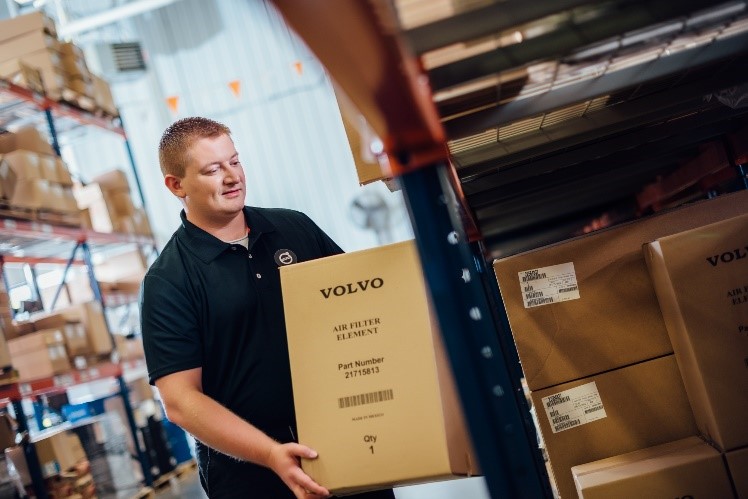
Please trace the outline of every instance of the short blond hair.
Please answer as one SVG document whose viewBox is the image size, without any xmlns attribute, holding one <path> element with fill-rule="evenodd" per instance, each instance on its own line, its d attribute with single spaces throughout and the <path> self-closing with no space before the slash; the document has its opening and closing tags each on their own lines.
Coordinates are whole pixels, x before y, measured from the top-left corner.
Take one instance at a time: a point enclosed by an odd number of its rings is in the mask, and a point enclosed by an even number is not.
<svg viewBox="0 0 748 499">
<path fill-rule="evenodd" d="M 159 144 L 159 161 L 161 170 L 164 175 L 173 175 L 180 178 L 184 177 L 188 160 L 188 150 L 197 139 L 217 137 L 221 135 L 231 136 L 230 130 L 226 125 L 204 117 L 187 117 L 173 123 L 164 131 Z"/>
</svg>

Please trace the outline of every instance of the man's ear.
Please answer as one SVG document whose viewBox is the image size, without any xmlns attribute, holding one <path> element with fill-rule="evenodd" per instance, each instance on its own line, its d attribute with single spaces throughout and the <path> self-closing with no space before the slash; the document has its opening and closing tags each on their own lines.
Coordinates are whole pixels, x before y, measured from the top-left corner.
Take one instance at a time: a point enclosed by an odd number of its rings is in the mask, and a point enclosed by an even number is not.
<svg viewBox="0 0 748 499">
<path fill-rule="evenodd" d="M 176 196 L 180 198 L 186 197 L 186 193 L 182 187 L 182 179 L 174 175 L 168 174 L 164 176 L 164 183 L 169 190 Z"/>
</svg>

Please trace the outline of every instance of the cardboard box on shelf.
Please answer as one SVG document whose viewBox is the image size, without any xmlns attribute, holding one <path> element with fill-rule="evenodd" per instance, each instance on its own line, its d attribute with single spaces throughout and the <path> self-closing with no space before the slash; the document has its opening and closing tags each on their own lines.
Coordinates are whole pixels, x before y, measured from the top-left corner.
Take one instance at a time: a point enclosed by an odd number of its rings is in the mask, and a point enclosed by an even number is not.
<svg viewBox="0 0 748 499">
<path fill-rule="evenodd" d="M 302 460 L 302 468 L 316 481 L 337 493 L 388 487 L 398 484 L 440 480 L 475 474 L 477 461 L 473 458 L 461 411 L 435 322 L 430 313 L 427 294 L 415 246 L 411 241 L 280 267 L 299 439 L 317 450 L 320 457 L 314 461 Z"/>
<path fill-rule="evenodd" d="M 736 216 L 748 212 L 748 191 L 743 191 L 695 203 L 644 219 L 495 261 L 494 267 L 524 373 L 531 390 L 537 390 L 670 353 L 672 349 L 652 283 L 644 259 L 642 245 L 658 238 Z"/>
<path fill-rule="evenodd" d="M 25 54 L 42 50 L 54 50 L 59 53 L 59 42 L 57 38 L 41 30 L 34 30 L 13 38 L 4 40 L 0 45 L 0 61 L 6 61 L 12 59 L 16 59 Z"/>
<path fill-rule="evenodd" d="M 33 209 L 37 209 L 42 208 L 49 199 L 50 193 L 50 186 L 48 181 L 39 179 L 18 179 L 12 189 L 12 194 L 6 197 L 8 204 L 16 208 Z"/>
<path fill-rule="evenodd" d="M 45 477 L 48 477 L 68 470 L 72 468 L 81 461 L 85 460 L 86 456 L 79 439 L 75 433 L 67 431 L 51 430 L 54 432 L 51 436 L 37 440 L 34 443 L 40 466 Z"/>
<path fill-rule="evenodd" d="M 45 31 L 51 35 L 56 37 L 56 28 L 53 20 L 40 11 L 35 12 L 1 20 L 0 23 L 0 43 L 8 40 L 33 31 Z"/>
<path fill-rule="evenodd" d="M 748 446 L 748 425 L 745 418 L 748 413 L 748 214 L 658 239 L 645 246 L 645 254 L 672 344 L 698 426 L 703 435 L 724 451 Z"/>
<path fill-rule="evenodd" d="M 41 171 L 39 155 L 31 151 L 19 150 L 0 155 L 0 184 L 2 188 L 3 197 L 10 200 L 16 196 L 15 191 L 21 181 L 26 180 L 38 180 L 41 176 Z M 0 135 L 0 141 L 2 141 L 2 135 Z"/>
<path fill-rule="evenodd" d="M 84 77 L 78 76 L 74 76 L 68 75 L 66 79 L 66 87 L 80 94 L 88 96 L 93 98 L 94 94 L 94 88 L 93 84 L 91 80 Z"/>
<path fill-rule="evenodd" d="M 125 191 L 129 192 L 129 183 L 125 172 L 119 169 L 114 169 L 98 175 L 91 180 L 91 183 L 98 183 L 102 191 Z"/>
<path fill-rule="evenodd" d="M 29 151 L 34 153 L 43 154 L 54 155 L 55 153 L 51 145 L 41 134 L 35 127 L 25 127 L 11 133 L 6 133 L 0 134 L 0 154 L 4 154 L 19 150 Z"/>
<path fill-rule="evenodd" d="M 61 66 L 61 58 L 59 53 L 52 49 L 45 49 L 20 55 L 15 58 L 4 61 L 0 61 L 0 77 L 12 80 L 18 77 L 19 72 L 24 71 L 23 67 L 36 71 L 42 82 L 42 89 L 36 88 L 32 88 L 33 90 L 42 91 L 54 99 L 59 98 L 60 93 L 65 84 L 65 74 Z M 30 78 L 35 82 L 39 79 L 31 75 L 27 77 L 22 75 L 23 80 Z"/>
<path fill-rule="evenodd" d="M 41 72 L 37 69 L 32 67 L 18 59 L 14 59 L 5 63 L 0 63 L 0 78 L 10 82 L 21 87 L 32 90 L 39 93 L 44 93 L 44 81 Z"/>
<path fill-rule="evenodd" d="M 69 76 L 82 78 L 87 81 L 91 81 L 91 74 L 86 63 L 85 56 L 81 48 L 70 42 L 65 42 L 60 44 L 60 51 L 62 54 L 62 64 L 65 71 Z"/>
<path fill-rule="evenodd" d="M 85 326 L 79 322 L 67 322 L 63 328 L 67 353 L 69 358 L 81 355 L 87 355 L 91 353 L 91 349 L 88 338 Z"/>
<path fill-rule="evenodd" d="M 116 104 L 115 104 L 109 83 L 105 80 L 97 75 L 91 74 L 92 81 L 94 86 L 94 96 L 96 103 L 103 111 L 112 116 L 118 116 L 119 114 Z"/>
<path fill-rule="evenodd" d="M 732 478 L 737 494 L 738 499 L 744 499 L 748 498 L 748 447 L 727 452 L 725 456 L 729 472 Z"/>
<path fill-rule="evenodd" d="M 19 380 L 24 381 L 43 378 L 69 371 L 71 367 L 65 348 L 65 342 L 62 330 L 57 328 L 39 331 L 7 341 L 13 367 L 18 370 Z"/>
<path fill-rule="evenodd" d="M 732 497 L 732 489 L 725 465 L 719 452 L 697 436 L 684 439 L 581 465 L 572 468 L 579 497 L 583 499 L 618 499 L 658 497 L 678 498 L 685 497 Z"/>
<path fill-rule="evenodd" d="M 105 198 L 107 203 L 111 210 L 115 213 L 117 217 L 129 217 L 134 214 L 135 208 L 129 191 L 121 191 L 114 191 L 105 193 Z"/>
<path fill-rule="evenodd" d="M 105 233 L 110 233 L 114 231 L 114 226 L 116 222 L 116 214 L 113 210 L 107 203 L 102 190 L 98 184 L 91 183 L 85 186 L 74 186 L 73 190 L 77 203 L 79 209 L 87 211 L 91 226 L 94 231 Z"/>
<path fill-rule="evenodd" d="M 57 156 L 39 154 L 38 156 L 39 166 L 41 178 L 47 180 L 52 183 L 59 183 L 57 160 Z"/>
<path fill-rule="evenodd" d="M 40 331 L 48 329 L 62 329 L 68 322 L 66 316 L 60 312 L 56 312 L 52 313 L 46 313 L 30 317 L 30 319 L 36 331 Z"/>
<path fill-rule="evenodd" d="M 98 301 L 91 301 L 67 308 L 63 312 L 69 321 L 82 323 L 85 327 L 92 353 L 98 355 L 107 354 L 111 352 L 113 348 L 112 342 L 101 305 Z"/>
<path fill-rule="evenodd" d="M 125 361 L 143 359 L 145 355 L 142 340 L 141 338 L 128 338 L 122 335 L 118 334 L 114 335 L 117 352 L 119 353 L 120 359 Z"/>
<path fill-rule="evenodd" d="M 531 393 L 557 487 L 562 498 L 575 497 L 576 489 L 571 470 L 574 466 L 697 435 L 698 433 L 674 356 L 663 357 Z"/>
</svg>

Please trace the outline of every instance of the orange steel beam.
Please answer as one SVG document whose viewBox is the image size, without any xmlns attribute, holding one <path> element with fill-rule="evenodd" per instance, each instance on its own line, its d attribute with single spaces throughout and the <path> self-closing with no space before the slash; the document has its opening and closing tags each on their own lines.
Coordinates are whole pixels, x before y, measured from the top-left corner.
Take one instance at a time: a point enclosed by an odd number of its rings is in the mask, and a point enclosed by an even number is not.
<svg viewBox="0 0 748 499">
<path fill-rule="evenodd" d="M 431 96 L 432 92 L 426 75 L 418 59 L 410 53 L 404 45 L 393 8 L 387 0 L 272 0 L 288 23 L 300 36 L 326 68 L 331 76 L 355 105 L 382 141 L 393 174 L 398 175 L 419 167 L 428 166 L 448 159 L 445 134 Z"/>
</svg>

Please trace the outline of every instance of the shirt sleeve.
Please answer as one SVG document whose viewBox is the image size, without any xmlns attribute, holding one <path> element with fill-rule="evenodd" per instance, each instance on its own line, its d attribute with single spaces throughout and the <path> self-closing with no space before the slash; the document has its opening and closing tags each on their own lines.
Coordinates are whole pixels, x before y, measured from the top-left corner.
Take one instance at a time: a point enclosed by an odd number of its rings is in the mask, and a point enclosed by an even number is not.
<svg viewBox="0 0 748 499">
<path fill-rule="evenodd" d="M 185 288 L 181 289 L 173 283 L 157 275 L 147 274 L 141 287 L 140 305 L 141 327 L 147 366 L 151 385 L 161 377 L 181 371 L 202 367 L 202 343 L 199 327 L 199 321 L 195 313 L 196 307 L 186 294 Z"/>
</svg>

